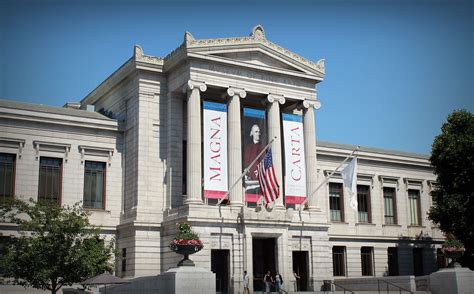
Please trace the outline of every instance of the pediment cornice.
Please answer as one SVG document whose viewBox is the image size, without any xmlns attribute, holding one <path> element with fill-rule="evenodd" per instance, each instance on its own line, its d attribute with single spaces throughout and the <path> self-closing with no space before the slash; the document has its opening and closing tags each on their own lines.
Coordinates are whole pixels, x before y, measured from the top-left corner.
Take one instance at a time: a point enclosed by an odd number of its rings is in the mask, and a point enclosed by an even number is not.
<svg viewBox="0 0 474 294">
<path fill-rule="evenodd" d="M 223 38 L 209 39 L 196 39 L 188 32 L 185 33 L 184 40 L 180 46 L 164 58 L 165 66 L 170 69 L 176 63 L 189 52 L 209 52 L 214 49 L 219 50 L 225 49 L 227 48 L 232 49 L 241 47 L 246 49 L 251 48 L 268 50 L 272 53 L 276 52 L 283 58 L 298 65 L 302 65 L 318 76 L 324 76 L 325 72 L 325 61 L 324 59 L 314 62 L 303 57 L 266 39 L 264 31 L 260 25 L 254 27 L 250 36 L 246 37 Z M 169 62 L 169 66 L 165 65 Z"/>
</svg>

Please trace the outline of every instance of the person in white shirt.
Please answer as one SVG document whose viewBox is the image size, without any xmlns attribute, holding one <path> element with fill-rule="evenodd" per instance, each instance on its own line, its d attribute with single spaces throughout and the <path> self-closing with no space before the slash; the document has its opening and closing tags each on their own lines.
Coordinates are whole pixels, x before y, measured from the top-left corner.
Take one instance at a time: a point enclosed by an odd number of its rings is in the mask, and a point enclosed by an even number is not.
<svg viewBox="0 0 474 294">
<path fill-rule="evenodd" d="M 247 272 L 248 271 L 244 271 L 243 282 L 244 292 L 243 292 L 244 294 L 248 293 L 248 294 L 250 293 L 249 288 L 249 278 Z"/>
</svg>

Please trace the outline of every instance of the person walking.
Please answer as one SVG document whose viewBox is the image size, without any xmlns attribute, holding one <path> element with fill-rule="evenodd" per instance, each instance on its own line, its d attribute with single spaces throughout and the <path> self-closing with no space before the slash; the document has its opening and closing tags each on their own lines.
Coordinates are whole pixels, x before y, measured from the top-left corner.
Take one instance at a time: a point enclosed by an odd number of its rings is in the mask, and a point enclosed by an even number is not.
<svg viewBox="0 0 474 294">
<path fill-rule="evenodd" d="M 271 284 L 273 281 L 273 277 L 272 279 L 271 274 L 269 270 L 265 275 L 264 277 L 265 289 L 265 293 L 270 293 Z"/>
<path fill-rule="evenodd" d="M 243 282 L 244 294 L 248 294 L 250 293 L 249 288 L 249 278 L 247 272 L 248 271 L 244 271 Z"/>
<path fill-rule="evenodd" d="M 281 288 L 283 283 L 283 280 L 281 276 L 278 271 L 277 271 L 275 275 L 275 285 L 277 293 L 280 293 L 281 292 Z"/>
</svg>

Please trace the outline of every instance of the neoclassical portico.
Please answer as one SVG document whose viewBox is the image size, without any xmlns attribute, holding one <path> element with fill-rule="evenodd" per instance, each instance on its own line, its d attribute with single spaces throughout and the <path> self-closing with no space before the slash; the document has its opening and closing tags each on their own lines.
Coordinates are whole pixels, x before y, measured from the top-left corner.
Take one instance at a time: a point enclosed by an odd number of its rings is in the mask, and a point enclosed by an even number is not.
<svg viewBox="0 0 474 294">
<path fill-rule="evenodd" d="M 180 212 L 165 219 L 167 223 L 175 223 L 175 218 L 183 217 L 188 221 L 195 224 L 195 228 L 206 240 L 202 263 L 211 266 L 226 256 L 214 257 L 210 254 L 230 254 L 229 276 L 233 277 L 230 287 L 233 293 L 239 292 L 240 278 L 245 268 L 258 279 L 250 283 L 257 288 L 260 269 L 254 268 L 253 254 L 268 254 L 272 252 L 278 257 L 266 266 L 280 270 L 285 279 L 290 279 L 292 272 L 287 266 L 292 263 L 292 253 L 287 250 L 291 243 L 296 251 L 307 252 L 307 273 L 308 277 L 314 272 L 326 274 L 327 254 L 320 258 L 319 263 L 309 257 L 317 254 L 314 250 L 326 250 L 322 242 L 328 239 L 324 213 L 320 209 L 321 202 L 315 196 L 307 201 L 307 209 L 297 216 L 294 209 L 298 202 L 288 202 L 286 198 L 287 189 L 285 181 L 289 155 L 287 143 L 292 140 L 284 129 L 288 126 L 288 117 L 292 117 L 301 130 L 297 140 L 303 144 L 297 146 L 296 153 L 304 148 L 304 155 L 301 159 L 305 171 L 304 188 L 308 197 L 317 185 L 315 109 L 321 107 L 316 95 L 316 85 L 324 79 L 324 60 L 312 62 L 267 40 L 262 26 L 256 26 L 248 37 L 202 40 L 196 39 L 189 33 L 185 33 L 184 43 L 163 60 L 165 70 L 168 74 L 166 82 L 171 113 L 178 113 L 175 117 L 182 119 L 177 124 L 185 127 L 182 132 L 186 136 L 171 139 L 187 144 L 182 147 L 186 149 L 183 159 L 186 163 L 185 170 L 180 174 L 180 157 L 169 158 L 177 171 L 172 174 L 171 181 L 186 184 L 185 198 L 180 193 L 181 189 L 170 189 L 170 196 L 184 201 L 169 201 L 176 204 L 171 210 Z M 253 189 L 248 186 L 254 179 L 240 178 L 248 162 L 245 156 L 256 151 L 256 145 L 251 146 L 252 152 L 246 152 L 250 140 L 262 147 L 275 137 L 271 146 L 274 170 L 279 183 L 280 196 L 275 202 L 273 209 L 256 209 Z M 221 190 L 206 189 L 206 182 L 209 178 L 210 147 L 208 138 L 222 131 L 210 132 L 211 115 L 225 112 L 226 147 L 212 149 L 226 152 L 225 171 L 213 174 L 217 177 L 225 174 L 227 182 L 225 192 L 229 201 L 226 205 L 215 208 L 217 200 L 224 197 Z M 254 124 L 259 126 L 263 138 L 257 143 L 251 137 Z M 304 226 L 312 229 L 302 234 L 294 232 L 304 222 Z M 261 245 L 273 247 L 269 252 L 261 251 Z M 172 265 L 167 256 L 165 268 Z M 173 150 L 172 154 L 180 154 L 179 150 Z M 219 153 L 216 163 L 223 158 Z"/>
<path fill-rule="evenodd" d="M 274 139 L 271 146 L 274 167 L 279 184 L 280 195 L 284 196 L 283 157 L 282 149 L 281 106 L 284 107 L 286 102 L 298 103 L 298 108 L 303 108 L 302 117 L 303 115 L 305 153 L 307 186 L 308 196 L 316 187 L 316 170 L 317 166 L 315 149 L 311 148 L 316 142 L 314 109 L 319 109 L 321 104 L 317 99 L 306 99 L 302 100 L 292 99 L 286 99 L 284 95 L 271 93 L 266 95 L 256 93 L 251 99 L 258 101 L 262 104 L 267 114 L 268 128 L 268 141 Z M 188 80 L 182 90 L 187 96 L 187 172 L 186 176 L 187 194 L 186 204 L 203 204 L 202 184 L 203 182 L 201 148 L 202 135 L 201 106 L 204 100 L 203 94 L 208 88 L 205 81 Z M 242 88 L 230 86 L 226 88 L 217 88 L 227 105 L 228 155 L 228 166 L 229 200 L 231 206 L 243 206 L 245 202 L 243 193 L 241 176 L 244 168 L 242 164 L 242 132 L 241 111 L 242 107 L 241 100 L 248 96 L 247 91 Z M 278 197 L 275 209 L 284 208 L 284 197 Z M 317 200 L 308 198 L 308 208 L 317 209 Z"/>
</svg>

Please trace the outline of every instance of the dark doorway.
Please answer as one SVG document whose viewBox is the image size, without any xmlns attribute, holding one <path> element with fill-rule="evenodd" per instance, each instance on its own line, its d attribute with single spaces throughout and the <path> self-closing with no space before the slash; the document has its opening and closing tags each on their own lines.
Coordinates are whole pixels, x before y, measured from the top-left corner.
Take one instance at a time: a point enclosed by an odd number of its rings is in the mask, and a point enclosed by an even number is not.
<svg viewBox="0 0 474 294">
<path fill-rule="evenodd" d="M 423 263 L 423 248 L 413 248 L 413 257 L 414 271 L 414 275 L 416 276 L 420 276 L 424 274 Z"/>
<path fill-rule="evenodd" d="M 253 271 L 254 291 L 263 291 L 264 289 L 263 278 L 266 272 L 270 270 L 272 275 L 274 275 L 276 271 L 277 258 L 276 253 L 276 238 L 253 238 L 252 242 L 253 258 Z"/>
<path fill-rule="evenodd" d="M 229 250 L 211 250 L 211 270 L 216 276 L 216 293 L 228 293 L 229 277 Z"/>
<path fill-rule="evenodd" d="M 308 252 L 306 251 L 294 251 L 292 252 L 293 260 L 293 270 L 296 275 L 300 277 L 296 279 L 296 290 L 299 291 L 308 291 L 308 276 L 309 278 L 308 267 L 309 264 L 308 259 Z"/>
<path fill-rule="evenodd" d="M 397 276 L 399 275 L 398 256 L 398 248 L 396 247 L 390 247 L 387 249 L 388 259 L 388 275 L 391 276 Z"/>
</svg>

